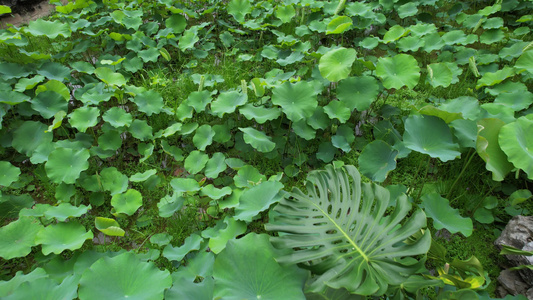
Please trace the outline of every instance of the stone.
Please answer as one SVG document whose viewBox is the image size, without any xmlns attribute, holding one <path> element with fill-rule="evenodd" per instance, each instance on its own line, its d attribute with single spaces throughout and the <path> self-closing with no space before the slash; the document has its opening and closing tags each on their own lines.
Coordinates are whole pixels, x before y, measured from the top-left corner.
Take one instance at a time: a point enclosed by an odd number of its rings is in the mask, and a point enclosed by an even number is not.
<svg viewBox="0 0 533 300">
<path fill-rule="evenodd" d="M 503 270 L 498 277 L 498 281 L 503 288 L 511 295 L 516 295 L 520 294 L 525 295 L 529 288 L 528 284 L 523 281 L 519 274 L 515 271 Z"/>
</svg>

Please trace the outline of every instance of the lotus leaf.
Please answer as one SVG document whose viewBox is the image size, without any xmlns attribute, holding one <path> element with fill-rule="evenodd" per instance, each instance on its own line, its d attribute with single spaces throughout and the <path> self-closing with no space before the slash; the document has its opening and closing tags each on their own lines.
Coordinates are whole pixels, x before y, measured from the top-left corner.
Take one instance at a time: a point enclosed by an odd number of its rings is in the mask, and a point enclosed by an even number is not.
<svg viewBox="0 0 533 300">
<path fill-rule="evenodd" d="M 533 140 L 530 133 L 533 128 L 533 121 L 527 117 L 520 117 L 514 122 L 502 126 L 498 135 L 498 143 L 503 151 L 507 156 L 509 161 L 517 168 L 521 169 L 527 173 L 529 179 L 533 179 Z"/>
<path fill-rule="evenodd" d="M 154 169 L 150 169 L 142 173 L 136 173 L 131 176 L 130 176 L 129 180 L 133 182 L 141 182 L 145 181 L 150 177 L 156 174 L 157 172 L 158 171 Z"/>
<path fill-rule="evenodd" d="M 216 257 L 213 271 L 213 275 L 215 279 L 215 298 L 232 299 L 305 299 L 303 292 L 303 288 L 307 275 L 303 270 L 299 269 L 295 266 L 282 266 L 277 263 L 275 259 L 275 251 L 268 241 L 268 236 L 263 234 L 259 235 L 252 233 L 240 239 L 229 241 L 225 249 Z M 234 282 L 239 282 L 238 286 Z"/>
<path fill-rule="evenodd" d="M 434 63 L 427 66 L 428 75 L 427 79 L 430 84 L 434 87 L 443 86 L 441 87 L 446 87 L 450 85 L 452 81 L 453 77 L 452 71 L 451 71 L 446 64 L 440 63 Z"/>
<path fill-rule="evenodd" d="M 160 271 L 153 263 L 143 262 L 132 252 L 128 252 L 114 257 L 104 257 L 98 260 L 85 271 L 81 277 L 79 284 L 79 297 L 81 300 L 90 299 L 127 299 L 137 300 L 163 299 L 164 290 L 168 288 L 172 285 L 172 280 L 168 271 Z"/>
<path fill-rule="evenodd" d="M 217 99 L 211 103 L 211 107 L 212 113 L 220 118 L 227 113 L 233 113 L 237 107 L 245 104 L 247 100 L 247 95 L 245 94 L 234 91 L 224 92 L 219 95 Z"/>
<path fill-rule="evenodd" d="M 362 40 L 358 45 L 368 50 L 371 50 L 378 46 L 380 39 L 376 37 L 366 37 L 366 38 Z"/>
<path fill-rule="evenodd" d="M 165 21 L 165 25 L 169 28 L 171 28 L 173 33 L 180 33 L 184 31 L 187 25 L 187 21 L 183 15 L 179 14 L 173 14 L 173 15 L 166 19 Z"/>
<path fill-rule="evenodd" d="M 187 158 L 185 159 L 184 166 L 187 171 L 192 174 L 196 174 L 203 170 L 207 163 L 209 159 L 209 156 L 201 151 L 196 150 L 191 152 Z"/>
<path fill-rule="evenodd" d="M 507 155 L 502 150 L 498 142 L 498 138 L 500 130 L 505 124 L 504 122 L 498 119 L 492 119 L 483 119 L 478 121 L 478 131 L 476 143 L 476 149 L 478 154 L 486 162 L 486 169 L 492 172 L 492 179 L 496 181 L 502 181 L 507 174 L 512 170 L 513 166 L 508 160 Z"/>
<path fill-rule="evenodd" d="M 194 145 L 201 151 L 205 151 L 206 147 L 212 144 L 215 133 L 211 126 L 206 124 L 205 124 L 196 129 L 195 136 L 194 134 L 193 141 Z"/>
<path fill-rule="evenodd" d="M 156 114 L 160 113 L 164 105 L 163 99 L 161 95 L 155 91 L 151 90 L 145 92 L 139 93 L 133 100 L 137 105 L 140 111 L 146 113 L 146 115 L 151 116 L 152 114 Z"/>
<path fill-rule="evenodd" d="M 324 112 L 328 115 L 330 119 L 335 119 L 339 120 L 340 123 L 346 123 L 350 117 L 351 115 L 351 110 L 347 107 L 345 106 L 344 102 L 338 101 L 332 101 L 327 104 L 329 105 L 324 106 Z"/>
<path fill-rule="evenodd" d="M 350 73 L 353 62 L 354 63 L 356 56 L 356 51 L 353 49 L 349 49 L 342 47 L 330 50 L 320 58 L 319 65 L 319 69 L 322 76 L 330 81 L 335 82 L 344 79 L 348 77 Z"/>
<path fill-rule="evenodd" d="M 533 93 L 526 91 L 518 90 L 510 93 L 502 93 L 498 95 L 494 101 L 494 103 L 504 105 L 510 108 L 514 111 L 520 111 L 529 108 L 533 102 Z"/>
<path fill-rule="evenodd" d="M 213 178 L 213 179 L 218 177 L 220 173 L 225 171 L 227 167 L 225 161 L 225 155 L 219 152 L 217 152 L 213 154 L 213 155 L 207 163 L 205 169 L 205 173 L 204 171 L 205 176 L 209 178 Z"/>
<path fill-rule="evenodd" d="M 54 115 L 60 111 L 68 111 L 68 102 L 64 100 L 64 98 L 59 94 L 55 92 L 51 91 L 46 91 L 38 94 L 33 100 L 31 105 L 33 109 L 37 111 L 46 119 L 52 118 Z"/>
<path fill-rule="evenodd" d="M 49 144 L 52 142 L 53 136 L 51 132 L 47 132 L 48 126 L 42 123 L 34 121 L 26 121 L 22 124 L 14 131 L 13 136 L 12 147 L 16 149 L 18 152 L 31 156 L 36 150 L 39 146 Z"/>
<path fill-rule="evenodd" d="M 386 32 L 383 38 L 383 42 L 387 44 L 388 43 L 395 41 L 409 34 L 409 31 L 399 25 L 394 25 Z"/>
<path fill-rule="evenodd" d="M 239 205 L 235 210 L 235 219 L 251 222 L 254 217 L 261 212 L 269 208 L 269 206 L 281 200 L 284 196 L 279 191 L 283 188 L 283 184 L 275 181 L 265 181 L 245 191 L 241 196 L 239 201 Z"/>
<path fill-rule="evenodd" d="M 77 129 L 81 132 L 85 132 L 89 127 L 93 127 L 98 123 L 98 119 L 100 112 L 98 108 L 85 106 L 80 108 L 76 109 L 68 115 L 71 126 Z"/>
<path fill-rule="evenodd" d="M 479 101 L 475 98 L 466 96 L 462 96 L 457 98 L 448 100 L 440 105 L 439 109 L 452 113 L 461 113 L 463 118 L 471 120 L 477 120 L 480 114 Z"/>
<path fill-rule="evenodd" d="M 429 218 L 433 219 L 433 224 L 436 229 L 440 229 L 444 228 L 453 233 L 461 232 L 465 236 L 467 237 L 471 235 L 473 230 L 473 224 L 470 218 L 461 217 L 458 210 L 450 207 L 448 200 L 435 193 L 423 195 L 420 207 L 423 208 Z"/>
<path fill-rule="evenodd" d="M 260 152 L 266 153 L 271 151 L 275 149 L 276 144 L 272 140 L 271 138 L 264 133 L 255 129 L 251 127 L 245 128 L 239 128 L 244 134 L 244 141 L 253 147 Z"/>
<path fill-rule="evenodd" d="M 175 192 L 172 196 L 168 195 L 164 197 L 158 202 L 157 207 L 158 205 L 159 215 L 160 217 L 167 218 L 171 216 L 177 211 L 181 209 L 185 200 L 185 198 L 181 197 L 179 192 Z"/>
<path fill-rule="evenodd" d="M 32 89 L 38 84 L 42 82 L 44 80 L 44 76 L 38 75 L 37 75 L 32 78 L 25 78 L 25 77 L 20 79 L 15 86 L 14 91 L 21 92 L 23 92 L 27 90 Z"/>
<path fill-rule="evenodd" d="M 38 279 L 48 277 L 48 275 L 44 269 L 40 268 L 35 268 L 34 270 L 24 275 L 22 271 L 18 271 L 15 276 L 8 281 L 0 281 L 0 297 L 6 297 L 16 291 L 21 284 L 25 282 L 29 282 L 34 281 Z"/>
<path fill-rule="evenodd" d="M 178 147 L 169 145 L 167 141 L 166 140 L 162 140 L 161 142 L 161 146 L 162 146 L 164 152 L 170 155 L 177 161 L 182 161 L 183 159 L 182 150 Z"/>
<path fill-rule="evenodd" d="M 86 239 L 91 239 L 94 237 L 91 231 L 86 232 L 84 226 L 75 221 L 72 221 L 67 223 L 59 223 L 48 226 L 39 231 L 35 239 L 35 244 L 42 244 L 42 252 L 45 256 L 51 253 L 59 254 L 65 250 L 75 250 L 81 248 Z"/>
<path fill-rule="evenodd" d="M 232 218 L 226 217 L 224 220 L 225 228 L 220 228 L 217 230 L 211 230 L 211 228 L 203 232 L 202 234 L 204 238 L 209 238 L 208 246 L 213 253 L 218 254 L 226 247 L 228 241 L 233 240 L 238 236 L 246 232 L 246 226 L 245 222 L 236 220 Z"/>
<path fill-rule="evenodd" d="M 66 278 L 58 285 L 57 281 L 51 278 L 41 278 L 21 283 L 13 293 L 7 297 L 3 298 L 7 300 L 24 299 L 46 300 L 65 299 L 73 299 L 77 298 L 77 285 L 79 278 L 77 275 L 71 275 Z"/>
<path fill-rule="evenodd" d="M 491 29 L 487 30 L 481 35 L 479 39 L 481 43 L 490 45 L 491 44 L 496 43 L 501 41 L 505 38 L 505 34 L 502 30 L 498 28 L 499 29 Z"/>
<path fill-rule="evenodd" d="M 243 23 L 244 21 L 244 17 L 251 12 L 251 8 L 250 1 L 248 0 L 232 0 L 228 3 L 227 8 L 227 12 L 234 17 L 237 22 Z"/>
<path fill-rule="evenodd" d="M 111 130 L 105 132 L 101 135 L 98 137 L 98 141 L 99 147 L 103 150 L 110 150 L 115 151 L 119 149 L 121 147 L 122 143 L 121 133 L 115 130 Z"/>
<path fill-rule="evenodd" d="M 163 251 L 163 256 L 172 261 L 180 261 L 190 252 L 195 250 L 199 250 L 202 242 L 203 238 L 197 234 L 193 233 L 185 239 L 184 244 L 180 247 L 174 247 L 171 245 L 167 245 Z"/>
<path fill-rule="evenodd" d="M 128 189 L 125 193 L 120 194 L 116 194 L 112 197 L 111 202 L 116 214 L 125 214 L 130 216 L 134 214 L 142 205 L 142 197 L 141 193 L 136 190 L 132 189 Z"/>
<path fill-rule="evenodd" d="M 521 189 L 513 192 L 509 197 L 510 204 L 514 206 L 524 202 L 525 201 L 531 198 L 533 195 L 530 190 L 525 189 Z M 492 208 L 496 207 L 497 203 L 492 207 Z"/>
<path fill-rule="evenodd" d="M 13 91 L 2 91 L 2 95 L 0 95 L 0 103 L 5 104 L 12 105 L 16 105 L 27 101 L 30 100 L 30 97 L 22 93 L 17 92 Z"/>
<path fill-rule="evenodd" d="M 306 119 L 312 116 L 318 104 L 317 96 L 311 83 L 301 81 L 294 84 L 287 82 L 281 85 L 274 87 L 273 91 L 272 100 L 272 104 L 281 106 L 282 110 L 290 121 L 296 122 L 302 119 Z"/>
<path fill-rule="evenodd" d="M 109 236 L 124 236 L 125 232 L 120 226 L 116 220 L 109 218 L 100 217 L 96 217 L 95 220 L 95 227 L 100 231 L 106 235 Z"/>
<path fill-rule="evenodd" d="M 192 49 L 194 48 L 194 44 L 199 41 L 198 32 L 198 28 L 195 28 L 191 27 L 190 29 L 186 30 L 183 34 L 179 39 L 178 47 L 179 47 L 181 51 L 184 51 L 188 49 Z"/>
<path fill-rule="evenodd" d="M 187 100 L 187 104 L 193 108 L 197 113 L 204 111 L 206 107 L 212 100 L 211 94 L 209 91 L 205 90 L 203 91 L 197 91 L 190 93 Z"/>
<path fill-rule="evenodd" d="M 420 69 L 415 58 L 410 55 L 404 54 L 399 54 L 392 57 L 384 57 L 379 59 L 376 68 L 376 74 L 383 82 L 384 87 L 388 89 L 392 88 L 399 89 L 406 85 L 409 89 L 413 89 L 417 85 L 420 75 Z"/>
<path fill-rule="evenodd" d="M 157 48 L 151 48 L 144 50 L 140 51 L 137 53 L 140 58 L 145 62 L 157 62 L 158 59 L 160 55 L 160 53 Z"/>
<path fill-rule="evenodd" d="M 31 247 L 37 245 L 34 241 L 37 234 L 43 227 L 36 219 L 28 217 L 20 217 L 20 218 L 0 228 L 0 235 L 3 237 L 0 240 L 0 257 L 6 260 L 18 257 L 23 257 L 27 255 L 31 252 Z"/>
<path fill-rule="evenodd" d="M 157 133 L 156 132 L 155 138 L 159 137 L 164 136 L 162 137 L 167 137 L 171 136 L 180 131 L 181 131 L 183 124 L 181 123 L 174 123 L 170 125 L 170 126 L 163 130 Z"/>
<path fill-rule="evenodd" d="M 291 19 L 295 16 L 296 12 L 293 6 L 294 5 L 287 5 L 281 6 L 283 5 L 278 5 L 275 12 L 275 16 L 280 19 L 283 23 L 287 23 L 291 21 Z"/>
<path fill-rule="evenodd" d="M 237 175 L 233 177 L 234 182 L 237 187 L 245 188 L 246 187 L 252 187 L 267 179 L 264 175 L 260 174 L 257 169 L 250 165 L 245 165 L 238 168 Z M 226 162 L 228 163 L 231 159 L 227 159 Z M 229 167 L 235 168 L 231 166 Z"/>
<path fill-rule="evenodd" d="M 87 213 L 88 210 L 91 209 L 91 206 L 79 205 L 81 206 L 74 206 L 69 203 L 61 203 L 57 206 L 53 206 L 47 209 L 44 214 L 47 219 L 51 219 L 54 218 L 62 222 L 66 221 L 69 217 L 79 217 Z"/>
<path fill-rule="evenodd" d="M 323 107 L 319 106 L 318 106 L 313 113 L 313 115 L 305 121 L 315 130 L 321 129 L 325 129 L 330 125 L 330 121 L 327 115 L 324 111 Z"/>
<path fill-rule="evenodd" d="M 81 149 L 77 150 L 69 148 L 57 148 L 51 152 L 45 165 L 45 169 L 48 176 L 54 183 L 59 183 L 64 182 L 68 184 L 73 184 L 80 175 L 81 172 L 88 169 L 89 165 L 88 161 L 90 154 L 87 149 Z"/>
<path fill-rule="evenodd" d="M 324 142 L 319 145 L 318 152 L 316 153 L 316 157 L 324 162 L 328 163 L 332 161 L 335 155 L 336 151 L 336 149 L 331 142 Z"/>
<path fill-rule="evenodd" d="M 426 154 L 432 157 L 441 159 L 444 162 L 455 159 L 456 157 L 460 156 L 459 145 L 453 142 L 452 135 L 448 126 L 442 119 L 432 116 L 422 116 L 412 115 L 405 120 L 404 145 L 408 148 L 415 151 Z"/>
<path fill-rule="evenodd" d="M 359 168 L 362 174 L 368 177 L 373 181 L 382 182 L 386 179 L 388 173 L 396 168 L 396 158 L 399 152 L 395 150 L 387 143 L 381 140 L 375 140 L 365 146 L 359 157 Z"/>
<path fill-rule="evenodd" d="M 445 43 L 439 34 L 435 32 L 436 33 L 429 34 L 427 35 L 423 38 L 424 42 L 423 50 L 429 53 L 435 50 L 438 50 L 442 48 L 445 44 Z"/>
<path fill-rule="evenodd" d="M 173 178 L 170 183 L 175 193 L 192 192 L 200 190 L 200 186 L 198 182 L 195 179 L 191 178 Z"/>
<path fill-rule="evenodd" d="M 341 34 L 348 30 L 353 24 L 353 22 L 351 18 L 346 16 L 338 16 L 333 19 L 328 23 L 327 28 L 326 35 L 332 34 Z"/>
<path fill-rule="evenodd" d="M 504 67 L 504 68 L 495 72 L 487 72 L 478 80 L 476 85 L 476 89 L 478 89 L 485 86 L 492 86 L 497 84 L 514 75 L 515 75 L 515 69 L 507 66 Z"/>
<path fill-rule="evenodd" d="M 103 189 L 110 192 L 112 196 L 122 193 L 127 190 L 128 184 L 128 177 L 120 172 L 114 167 L 109 167 L 103 169 L 100 173 L 100 180 Z"/>
<path fill-rule="evenodd" d="M 239 112 L 243 115 L 249 120 L 254 119 L 257 123 L 262 124 L 268 121 L 276 120 L 281 114 L 281 110 L 279 108 L 275 107 L 270 108 L 266 108 L 262 106 L 255 106 L 251 103 L 249 103 L 239 108 Z"/>
<path fill-rule="evenodd" d="M 57 93 L 62 95 L 65 99 L 66 101 L 70 101 L 70 97 L 71 97 L 69 89 L 67 88 L 65 84 L 59 81 L 55 80 L 50 80 L 44 84 L 39 85 L 36 90 L 35 93 L 37 95 L 42 92 L 47 91 L 53 91 Z"/>
<path fill-rule="evenodd" d="M 188 261 L 188 265 L 180 267 L 177 271 L 172 274 L 174 285 L 165 292 L 165 299 L 173 299 L 177 300 L 181 299 L 210 300 L 214 299 L 213 293 L 214 285 L 214 281 L 212 277 L 212 272 L 214 261 L 214 256 L 212 252 L 201 251 L 193 258 Z M 199 277 L 204 279 L 200 282 L 197 282 Z"/>
<path fill-rule="evenodd" d="M 23 65 L 22 65 L 15 63 L 8 63 L 4 62 L 0 64 L 0 71 L 1 77 L 2 77 L 7 80 L 9 80 L 15 78 L 22 78 L 21 80 L 32 73 L 33 72 L 29 70 Z"/>
<path fill-rule="evenodd" d="M 526 51 L 519 57 L 515 64 L 515 68 L 520 69 L 524 69 L 531 74 L 533 74 L 533 51 Z"/>
<path fill-rule="evenodd" d="M 126 80 L 122 74 L 113 72 L 110 68 L 104 67 L 100 67 L 95 70 L 95 75 L 105 83 L 112 86 L 123 86 L 126 84 Z"/>
<path fill-rule="evenodd" d="M 307 124 L 305 120 L 301 120 L 292 124 L 292 128 L 297 135 L 307 140 L 311 140 L 315 138 L 316 134 L 316 131 L 311 127 Z"/>
<path fill-rule="evenodd" d="M 0 161 L 0 169 L 2 170 L 2 174 L 0 174 L 0 186 L 8 187 L 14 182 L 18 181 L 19 177 L 21 173 L 20 169 L 14 166 L 10 163 L 5 161 Z"/>
<path fill-rule="evenodd" d="M 398 6 L 398 16 L 403 19 L 408 17 L 416 15 L 418 13 L 418 9 L 417 7 L 418 3 L 416 2 L 412 2 L 401 5 L 399 8 Z"/>
<path fill-rule="evenodd" d="M 200 195 L 209 197 L 210 198 L 214 200 L 218 200 L 225 196 L 229 195 L 233 192 L 231 188 L 226 186 L 221 189 L 219 189 L 215 187 L 211 184 L 210 184 L 203 187 L 202 188 L 200 192 Z"/>
<path fill-rule="evenodd" d="M 374 77 L 366 76 L 359 77 L 350 77 L 339 82 L 339 85 L 337 89 L 337 96 L 351 112 L 355 109 L 359 111 L 363 111 L 368 109 L 379 93 L 379 85 L 377 81 Z"/>
<path fill-rule="evenodd" d="M 54 39 L 60 35 L 66 38 L 71 36 L 71 32 L 68 24 L 57 21 L 46 21 L 42 19 L 37 19 L 39 20 L 31 21 L 26 29 L 27 32 L 34 36 L 45 36 L 50 39 Z"/>
<path fill-rule="evenodd" d="M 356 168 L 352 166 L 338 168 L 328 165 L 325 170 L 312 171 L 307 178 L 307 195 L 297 188 L 293 188 L 290 197 L 285 198 L 273 209 L 277 213 L 266 226 L 266 230 L 284 232 L 284 234 L 270 239 L 276 248 L 295 248 L 295 253 L 276 258 L 281 263 L 296 263 L 305 262 L 313 269 L 322 270 L 309 283 L 307 290 L 313 292 L 320 292 L 329 287 L 337 289 L 345 288 L 352 293 L 363 295 L 383 295 L 389 286 L 401 285 L 409 275 L 417 271 L 420 264 L 413 261 L 406 262 L 396 259 L 426 253 L 429 249 L 431 238 L 427 230 L 415 243 L 404 243 L 405 240 L 426 225 L 426 218 L 422 210 L 417 210 L 404 222 L 407 215 L 412 210 L 405 193 L 397 198 L 394 212 L 385 216 L 390 200 L 390 194 L 388 190 L 375 184 L 361 182 L 361 178 Z"/>
<path fill-rule="evenodd" d="M 476 148 L 477 131 L 478 131 L 476 122 L 469 120 L 459 119 L 453 121 L 449 123 L 450 127 L 454 129 L 453 132 L 459 143 L 461 147 L 468 148 Z"/>
<path fill-rule="evenodd" d="M 128 129 L 128 130 L 132 135 L 134 137 L 138 139 L 143 141 L 152 139 L 153 138 L 153 134 L 152 127 L 144 120 L 135 119 L 131 124 Z"/>
<path fill-rule="evenodd" d="M 169 244 L 172 239 L 172 237 L 170 234 L 164 233 L 157 233 L 159 234 L 155 234 L 151 237 L 150 238 L 150 242 L 159 246 L 164 246 Z"/>
<path fill-rule="evenodd" d="M 59 63 L 53 62 L 48 62 L 44 64 L 43 64 L 37 72 L 40 75 L 44 76 L 49 79 L 56 80 L 62 82 L 69 78 L 70 77 L 71 69 Z"/>
</svg>

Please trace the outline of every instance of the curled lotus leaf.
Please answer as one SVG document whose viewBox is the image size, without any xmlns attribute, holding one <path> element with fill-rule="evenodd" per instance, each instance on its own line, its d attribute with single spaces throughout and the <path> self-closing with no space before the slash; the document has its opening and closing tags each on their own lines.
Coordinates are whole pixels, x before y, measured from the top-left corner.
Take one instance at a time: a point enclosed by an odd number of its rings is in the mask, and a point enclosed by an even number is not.
<svg viewBox="0 0 533 300">
<path fill-rule="evenodd" d="M 258 151 L 263 153 L 270 152 L 275 149 L 276 143 L 272 142 L 272 138 L 266 135 L 266 134 L 251 127 L 245 128 L 238 128 L 244 133 L 243 137 L 245 142 L 253 147 Z"/>
<path fill-rule="evenodd" d="M 503 151 L 507 156 L 509 161 L 516 167 L 525 171 L 529 179 L 533 179 L 533 139 L 530 133 L 533 131 L 533 121 L 527 117 L 520 117 L 514 122 L 502 126 L 498 135 L 498 143 Z"/>
</svg>

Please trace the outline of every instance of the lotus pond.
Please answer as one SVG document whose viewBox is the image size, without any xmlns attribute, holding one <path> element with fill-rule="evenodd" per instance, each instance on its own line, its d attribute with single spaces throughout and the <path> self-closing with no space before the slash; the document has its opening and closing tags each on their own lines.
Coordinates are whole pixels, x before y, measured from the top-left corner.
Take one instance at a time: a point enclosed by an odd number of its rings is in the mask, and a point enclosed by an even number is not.
<svg viewBox="0 0 533 300">
<path fill-rule="evenodd" d="M 21 27 L 6 25 L 0 32 L 0 299 L 490 299 L 494 299 L 500 265 L 505 259 L 492 244 L 512 216 L 529 214 L 533 210 L 530 187 L 533 176 L 533 85 L 532 0 L 468 1 L 416 0 L 321 1 L 317 0 L 144 1 L 80 0 L 64 4 L 54 0 L 56 14 Z M 0 14 L 10 14 L 10 8 L 0 5 Z"/>
</svg>

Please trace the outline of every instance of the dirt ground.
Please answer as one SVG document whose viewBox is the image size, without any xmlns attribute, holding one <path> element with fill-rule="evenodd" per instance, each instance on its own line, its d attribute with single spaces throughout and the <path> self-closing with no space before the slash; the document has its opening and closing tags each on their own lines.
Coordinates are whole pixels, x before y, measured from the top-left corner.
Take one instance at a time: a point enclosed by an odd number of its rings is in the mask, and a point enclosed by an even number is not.
<svg viewBox="0 0 533 300">
<path fill-rule="evenodd" d="M 6 28 L 11 24 L 19 28 L 21 25 L 28 24 L 30 21 L 45 17 L 49 15 L 55 11 L 55 5 L 51 4 L 45 0 L 38 4 L 33 7 L 33 11 L 30 11 L 19 14 L 20 13 L 12 14 L 7 15 L 9 16 L 4 16 L 0 18 L 0 28 Z M 62 3 L 68 3 L 68 1 L 63 0 Z"/>
</svg>

